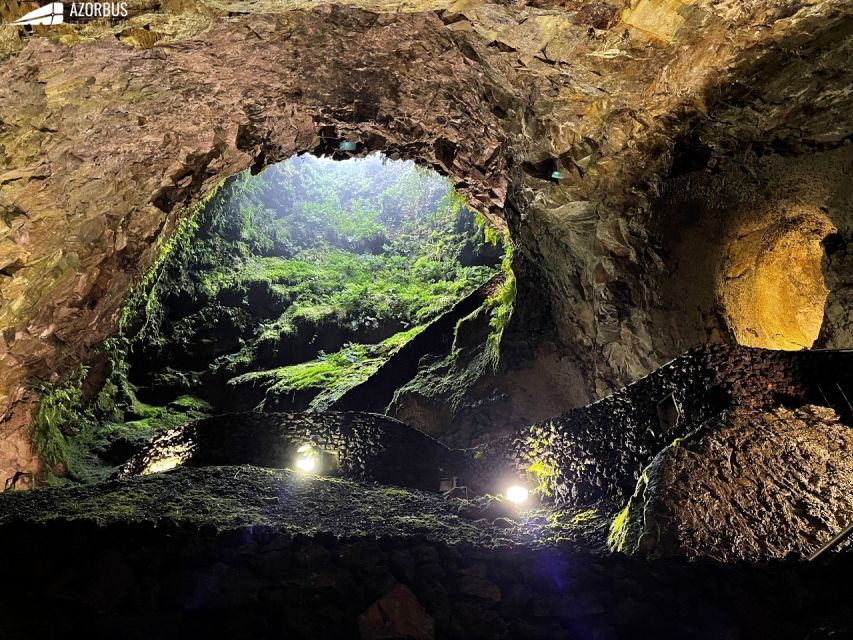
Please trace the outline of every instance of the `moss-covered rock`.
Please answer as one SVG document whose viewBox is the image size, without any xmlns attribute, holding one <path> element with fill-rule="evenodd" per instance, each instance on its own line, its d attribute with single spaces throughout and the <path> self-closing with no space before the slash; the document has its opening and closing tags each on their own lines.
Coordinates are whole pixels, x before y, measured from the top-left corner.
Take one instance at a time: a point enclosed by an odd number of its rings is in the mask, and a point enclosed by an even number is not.
<svg viewBox="0 0 853 640">
<path fill-rule="evenodd" d="M 173 471 L 82 486 L 46 489 L 4 496 L 0 504 L 0 527 L 15 520 L 43 523 L 71 520 L 89 521 L 102 525 L 149 522 L 229 529 L 246 525 L 266 525 L 294 533 L 328 533 L 340 538 L 370 534 L 377 537 L 418 535 L 448 543 L 465 543 L 485 547 L 513 545 L 553 546 L 558 544 L 602 550 L 604 519 L 577 518 L 581 510 L 557 511 L 539 508 L 520 512 L 509 506 L 496 510 L 494 497 L 469 501 L 443 498 L 439 495 L 400 487 L 371 485 L 338 478 L 305 475 L 289 470 L 264 469 L 250 466 L 177 469 Z M 508 522 L 493 522 L 510 515 Z"/>
</svg>

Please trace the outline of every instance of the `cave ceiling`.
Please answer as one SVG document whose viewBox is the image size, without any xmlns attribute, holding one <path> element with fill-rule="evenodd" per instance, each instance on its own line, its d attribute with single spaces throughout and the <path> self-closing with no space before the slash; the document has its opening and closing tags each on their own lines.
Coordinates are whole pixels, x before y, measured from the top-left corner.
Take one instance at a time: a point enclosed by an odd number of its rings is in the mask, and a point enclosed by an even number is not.
<svg viewBox="0 0 853 640">
<path fill-rule="evenodd" d="M 33 377 L 56 380 L 116 329 L 118 313 L 131 285 L 155 261 L 158 239 L 168 238 L 184 209 L 228 176 L 303 152 L 332 153 L 341 139 L 358 142 L 358 154 L 380 150 L 419 162 L 448 175 L 473 207 L 510 232 L 518 249 L 520 309 L 547 301 L 552 329 L 546 347 L 561 350 L 591 399 L 637 377 L 686 348 L 708 340 L 739 341 L 741 332 L 785 332 L 761 319 L 776 312 L 753 301 L 749 283 L 768 281 L 782 267 L 761 252 L 802 231 L 809 261 L 801 280 L 816 286 L 805 298 L 817 314 L 826 299 L 827 321 L 805 318 L 794 330 L 832 346 L 850 346 L 846 278 L 853 266 L 844 249 L 830 255 L 825 286 L 815 274 L 824 238 L 850 229 L 853 111 L 849 64 L 853 47 L 853 6 L 846 0 L 738 2 L 659 0 L 503 4 L 482 2 L 232 2 L 169 0 L 131 3 L 128 19 L 23 31 L 4 27 L 0 32 L 0 426 L 4 470 L 27 459 L 26 427 L 34 398 L 26 382 Z M 4 20 L 38 4 L 2 2 Z M 705 250 L 692 252 L 691 229 L 703 235 Z M 730 273 L 747 277 L 728 289 Z M 530 338 L 531 354 L 543 347 Z"/>
</svg>

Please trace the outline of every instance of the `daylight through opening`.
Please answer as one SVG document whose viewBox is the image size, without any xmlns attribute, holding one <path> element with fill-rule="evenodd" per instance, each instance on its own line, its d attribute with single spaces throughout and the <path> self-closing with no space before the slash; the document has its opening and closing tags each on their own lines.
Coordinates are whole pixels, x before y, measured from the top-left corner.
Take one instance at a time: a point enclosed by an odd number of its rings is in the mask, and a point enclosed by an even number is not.
<svg viewBox="0 0 853 640">
<path fill-rule="evenodd" d="M 154 283 L 127 323 L 127 379 L 125 404 L 109 419 L 122 425 L 104 446 L 125 454 L 136 441 L 191 418 L 240 410 L 287 411 L 357 409 L 383 413 L 427 363 L 444 359 L 456 346 L 458 327 L 466 321 L 479 323 L 478 339 L 483 356 L 494 368 L 499 360 L 500 335 L 511 311 L 510 243 L 467 206 L 446 178 L 408 161 L 395 161 L 376 153 L 364 158 L 340 161 L 308 155 L 296 156 L 253 176 L 247 171 L 228 180 L 178 231 Z"/>
</svg>

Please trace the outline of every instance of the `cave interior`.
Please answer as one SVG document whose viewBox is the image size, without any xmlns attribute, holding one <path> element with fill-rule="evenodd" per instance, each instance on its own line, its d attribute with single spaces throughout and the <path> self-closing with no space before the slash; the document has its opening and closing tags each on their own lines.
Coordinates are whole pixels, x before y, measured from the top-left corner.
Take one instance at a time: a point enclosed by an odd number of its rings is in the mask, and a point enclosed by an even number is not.
<svg viewBox="0 0 853 640">
<path fill-rule="evenodd" d="M 853 8 L 848 0 L 337 0 L 327 1 L 128 0 L 124 13 L 0 28 L 0 562 L 0 637 L 190 638 L 435 639 L 853 638 L 853 73 Z M 11 0 L 0 5 L 4 24 L 38 8 L 37 1 Z"/>
</svg>

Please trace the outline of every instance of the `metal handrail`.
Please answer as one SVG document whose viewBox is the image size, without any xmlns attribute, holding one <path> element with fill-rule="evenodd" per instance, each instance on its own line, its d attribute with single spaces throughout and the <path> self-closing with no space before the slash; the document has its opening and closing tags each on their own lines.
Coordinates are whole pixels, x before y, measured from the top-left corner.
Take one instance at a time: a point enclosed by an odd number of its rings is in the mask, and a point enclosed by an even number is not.
<svg viewBox="0 0 853 640">
<path fill-rule="evenodd" d="M 814 561 L 843 541 L 846 537 L 853 533 L 853 522 L 852 522 L 839 533 L 828 541 L 809 556 L 808 561 Z"/>
</svg>

